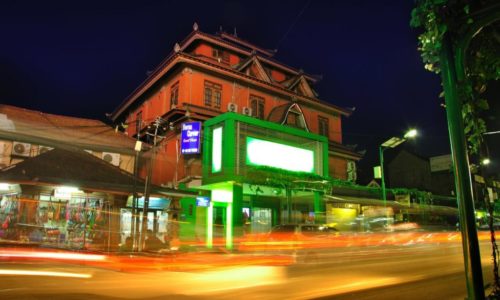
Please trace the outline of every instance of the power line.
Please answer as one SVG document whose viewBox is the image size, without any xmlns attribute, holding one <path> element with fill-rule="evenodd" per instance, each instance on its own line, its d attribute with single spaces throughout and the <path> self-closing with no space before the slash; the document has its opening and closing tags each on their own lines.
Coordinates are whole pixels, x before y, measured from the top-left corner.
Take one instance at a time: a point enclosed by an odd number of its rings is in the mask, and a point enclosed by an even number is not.
<svg viewBox="0 0 500 300">
<path fill-rule="evenodd" d="M 312 0 L 308 0 L 296 17 L 286 32 L 277 44 L 276 49 L 280 49 L 279 48 L 281 44 L 286 38 L 293 28 L 304 12 L 309 5 L 311 1 Z"/>
</svg>

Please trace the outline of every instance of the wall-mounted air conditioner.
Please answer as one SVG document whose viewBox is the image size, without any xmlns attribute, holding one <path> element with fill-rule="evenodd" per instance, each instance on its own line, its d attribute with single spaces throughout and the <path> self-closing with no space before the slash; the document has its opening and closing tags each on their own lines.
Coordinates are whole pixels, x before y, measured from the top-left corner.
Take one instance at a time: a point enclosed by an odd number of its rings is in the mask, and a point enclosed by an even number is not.
<svg viewBox="0 0 500 300">
<path fill-rule="evenodd" d="M 102 158 L 103 160 L 116 166 L 119 166 L 120 164 L 120 154 L 118 153 L 103 152 L 102 154 Z"/>
<path fill-rule="evenodd" d="M 53 149 L 53 148 L 46 146 L 39 145 L 38 149 L 38 153 L 39 155 L 49 151 Z"/>
<path fill-rule="evenodd" d="M 31 144 L 27 143 L 23 143 L 14 141 L 13 144 L 12 156 L 13 155 L 21 156 L 25 157 L 29 157 L 30 156 Z"/>
<path fill-rule="evenodd" d="M 252 109 L 248 107 L 243 107 L 242 109 L 242 113 L 243 115 L 252 116 Z"/>
<path fill-rule="evenodd" d="M 236 113 L 238 109 L 238 107 L 236 103 L 228 103 L 227 110 L 229 112 L 234 112 Z"/>
</svg>

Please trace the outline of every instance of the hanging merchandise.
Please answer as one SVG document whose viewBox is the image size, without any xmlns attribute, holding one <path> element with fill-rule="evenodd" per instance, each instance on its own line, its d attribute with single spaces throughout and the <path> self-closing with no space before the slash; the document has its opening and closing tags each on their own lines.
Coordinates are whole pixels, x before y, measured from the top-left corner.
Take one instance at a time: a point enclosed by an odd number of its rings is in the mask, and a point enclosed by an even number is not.
<svg viewBox="0 0 500 300">
<path fill-rule="evenodd" d="M 18 222 L 22 224 L 25 224 L 36 225 L 37 217 L 37 215 L 38 201 L 30 199 L 20 199 L 19 202 L 19 217 Z"/>
<path fill-rule="evenodd" d="M 48 208 L 46 207 L 41 207 L 39 210 L 39 215 L 38 213 L 39 221 L 38 219 L 39 225 L 44 225 L 42 224 L 47 223 L 48 219 Z"/>
<path fill-rule="evenodd" d="M 54 215 L 55 209 L 51 201 L 50 200 L 47 210 L 47 218 L 50 222 L 51 221 L 54 219 Z"/>
<path fill-rule="evenodd" d="M 96 220 L 94 221 L 98 222 L 101 222 L 102 220 L 103 202 L 101 201 L 97 201 L 97 205 Z"/>
<path fill-rule="evenodd" d="M 69 200 L 66 205 L 66 208 L 65 217 L 67 221 L 70 221 L 71 217 L 71 208 Z"/>
<path fill-rule="evenodd" d="M 11 222 L 11 216 L 9 215 L 7 215 L 2 224 L 2 229 L 9 229 Z"/>
</svg>

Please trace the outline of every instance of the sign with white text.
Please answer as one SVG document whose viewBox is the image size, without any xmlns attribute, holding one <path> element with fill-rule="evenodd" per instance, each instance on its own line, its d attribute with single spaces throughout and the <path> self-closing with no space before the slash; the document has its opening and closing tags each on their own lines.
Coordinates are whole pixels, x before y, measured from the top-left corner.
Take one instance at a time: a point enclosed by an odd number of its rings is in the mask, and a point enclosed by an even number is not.
<svg viewBox="0 0 500 300">
<path fill-rule="evenodd" d="M 210 199 L 209 197 L 199 196 L 197 197 L 196 198 L 196 206 L 201 207 L 209 207 L 210 205 Z"/>
<path fill-rule="evenodd" d="M 181 154 L 200 154 L 201 128 L 201 122 L 189 122 L 182 124 L 181 135 Z"/>
</svg>

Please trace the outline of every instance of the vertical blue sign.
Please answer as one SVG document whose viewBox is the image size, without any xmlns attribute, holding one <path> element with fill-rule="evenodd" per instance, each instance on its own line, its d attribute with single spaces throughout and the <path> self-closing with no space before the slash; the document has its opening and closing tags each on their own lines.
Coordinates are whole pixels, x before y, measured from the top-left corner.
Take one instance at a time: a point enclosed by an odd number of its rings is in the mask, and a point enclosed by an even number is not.
<svg viewBox="0 0 500 300">
<path fill-rule="evenodd" d="M 196 154 L 200 153 L 201 126 L 201 122 L 188 122 L 182 124 L 181 135 L 181 154 Z"/>
</svg>

